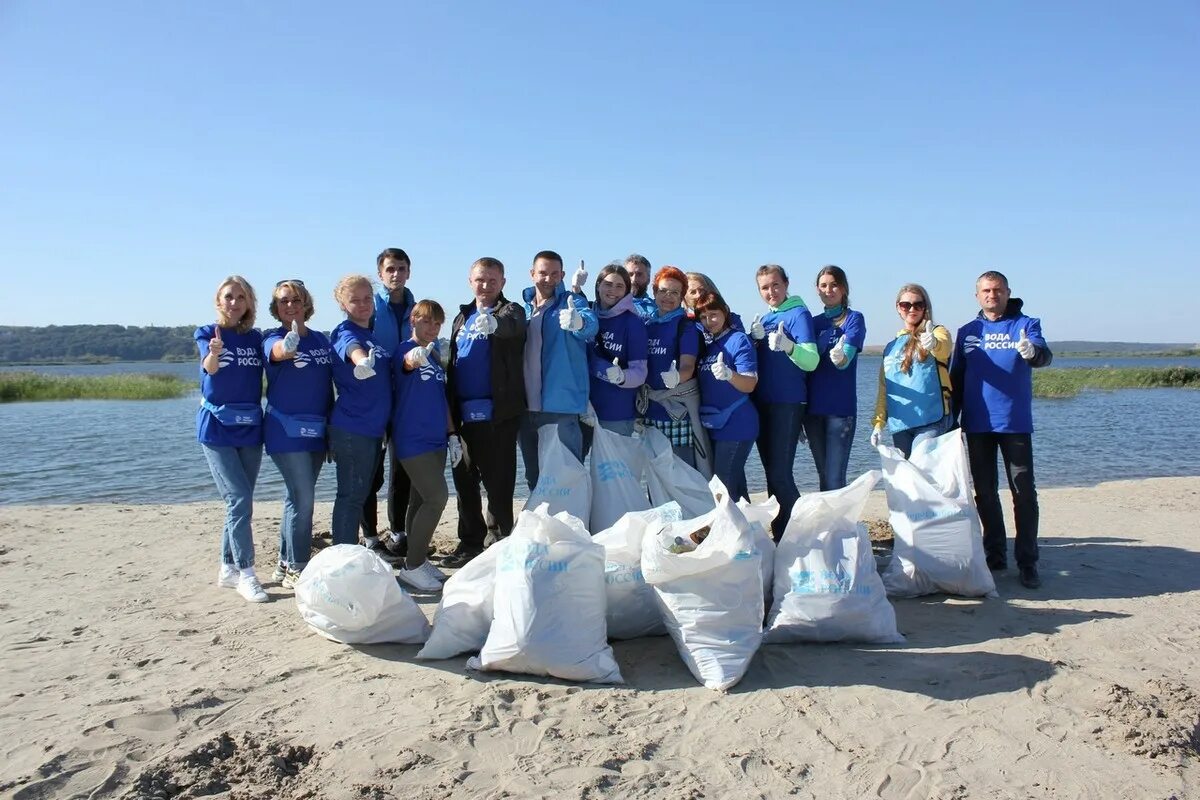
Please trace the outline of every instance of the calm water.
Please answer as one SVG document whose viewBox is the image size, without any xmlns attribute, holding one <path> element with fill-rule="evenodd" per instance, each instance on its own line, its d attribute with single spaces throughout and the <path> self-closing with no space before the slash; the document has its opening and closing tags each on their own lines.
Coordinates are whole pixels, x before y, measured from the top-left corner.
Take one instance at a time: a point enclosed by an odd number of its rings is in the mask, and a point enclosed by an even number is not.
<svg viewBox="0 0 1200 800">
<path fill-rule="evenodd" d="M 198 395 L 166 401 L 76 401 L 0 404 L 0 441 L 4 451 L 0 464 L 0 504 L 116 502 L 137 503 L 185 502 L 218 498 L 193 430 Z M 1112 479 L 1200 474 L 1200 391 L 1175 389 L 1087 392 L 1074 399 L 1034 401 L 1037 480 L 1041 486 L 1084 485 Z M 857 438 L 851 455 L 850 476 L 879 466 L 867 443 L 879 358 L 866 357 L 859 370 L 860 412 Z M 118 372 L 167 372 L 199 380 L 196 364 L 123 363 L 106 365 L 36 367 L 37 371 L 55 374 L 106 374 Z M 1200 366 L 1200 358 L 1128 359 L 1055 359 L 1055 367 L 1140 366 Z M 282 483 L 273 464 L 265 456 L 255 498 L 268 502 L 282 497 Z M 807 449 L 802 445 L 796 460 L 796 475 L 802 491 L 816 490 L 815 475 Z M 328 465 L 317 486 L 320 499 L 334 499 L 333 465 Z M 752 453 L 748 466 L 752 492 L 766 488 L 756 453 Z M 525 496 L 523 477 L 518 480 L 518 496 Z"/>
</svg>

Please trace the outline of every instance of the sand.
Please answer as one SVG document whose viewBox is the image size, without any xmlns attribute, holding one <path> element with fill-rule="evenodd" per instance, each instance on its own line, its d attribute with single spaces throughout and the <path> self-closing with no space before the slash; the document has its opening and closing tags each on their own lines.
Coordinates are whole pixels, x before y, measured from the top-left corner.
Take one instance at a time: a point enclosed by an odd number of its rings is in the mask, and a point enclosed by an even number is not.
<svg viewBox="0 0 1200 800">
<path fill-rule="evenodd" d="M 351 647 L 328 642 L 303 626 L 289 592 L 269 583 L 272 602 L 254 607 L 215 583 L 221 509 L 217 503 L 164 506 L 83 505 L 0 508 L 0 639 L 5 650 L 0 683 L 0 795 L 16 798 L 200 797 L 275 798 L 495 797 L 763 798 L 1184 798 L 1200 796 L 1200 478 L 1169 478 L 1042 491 L 1042 590 L 1025 591 L 1012 571 L 997 578 L 1000 599 L 969 600 L 938 596 L 895 602 L 903 646 L 791 645 L 763 647 L 745 679 L 727 695 L 698 686 L 665 636 L 614 644 L 626 687 L 602 687 L 465 671 L 465 660 L 415 662 L 416 646 Z M 260 505 L 256 524 L 261 577 L 268 578 L 275 555 L 279 504 Z M 884 516 L 883 495 L 876 491 L 867 514 Z M 318 508 L 317 529 L 328 529 L 329 507 Z M 438 536 L 445 545 L 454 520 L 447 518 Z M 431 617 L 437 598 L 420 601 Z"/>
</svg>

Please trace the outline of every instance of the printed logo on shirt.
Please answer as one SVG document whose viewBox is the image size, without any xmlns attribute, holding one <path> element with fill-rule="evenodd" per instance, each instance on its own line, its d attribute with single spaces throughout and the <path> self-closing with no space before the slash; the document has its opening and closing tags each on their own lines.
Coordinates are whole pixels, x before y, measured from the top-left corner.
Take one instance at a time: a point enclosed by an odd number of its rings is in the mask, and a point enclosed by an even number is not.
<svg viewBox="0 0 1200 800">
<path fill-rule="evenodd" d="M 260 367 L 262 363 L 259 350 L 252 347 L 236 347 L 236 362 L 237 366 Z"/>
<path fill-rule="evenodd" d="M 445 373 L 440 366 L 431 361 L 431 362 L 419 368 L 419 372 L 420 380 L 427 381 L 431 379 L 435 379 L 442 383 L 446 382 Z"/>
<path fill-rule="evenodd" d="M 236 357 L 233 351 L 227 349 L 222 351 L 219 357 L 219 367 L 231 366 L 236 362 Z"/>
<path fill-rule="evenodd" d="M 648 353 L 651 355 L 668 355 L 668 349 L 661 337 L 650 337 L 648 340 Z"/>
<path fill-rule="evenodd" d="M 296 368 L 301 369 L 306 368 L 309 364 L 324 365 L 328 365 L 332 363 L 330 352 L 329 348 L 319 348 L 309 351 L 298 351 L 295 355 L 293 362 Z"/>
<path fill-rule="evenodd" d="M 964 336 L 964 354 L 981 348 L 985 350 L 1004 350 L 1016 348 L 1017 342 L 1008 332 L 998 332 L 994 333 L 986 333 L 981 337 L 973 335 Z"/>
</svg>

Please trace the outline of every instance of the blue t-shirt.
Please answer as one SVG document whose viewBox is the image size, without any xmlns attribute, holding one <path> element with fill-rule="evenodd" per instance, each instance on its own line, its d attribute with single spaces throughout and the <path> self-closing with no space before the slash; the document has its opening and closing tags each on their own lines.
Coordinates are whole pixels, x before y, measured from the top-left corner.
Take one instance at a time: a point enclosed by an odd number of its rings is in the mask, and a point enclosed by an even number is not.
<svg viewBox="0 0 1200 800">
<path fill-rule="evenodd" d="M 395 400 L 391 421 L 393 442 L 397 459 L 408 458 L 447 447 L 448 405 L 446 394 L 446 375 L 435 354 L 431 354 L 426 365 L 409 372 L 404 369 L 404 356 L 419 345 L 411 339 L 401 344 L 393 364 L 393 381 Z"/>
<path fill-rule="evenodd" d="M 761 321 L 767 336 L 757 342 L 757 351 L 759 367 L 759 380 L 754 392 L 755 400 L 762 403 L 805 403 L 808 397 L 807 382 L 807 373 L 796 365 L 787 353 L 769 349 L 769 335 L 780 327 L 796 345 L 814 342 L 812 318 L 807 308 L 801 305 L 784 311 L 770 312 L 764 315 Z"/>
<path fill-rule="evenodd" d="M 262 334 L 257 328 L 239 334 L 235 328 L 222 328 L 221 333 L 224 349 L 219 359 L 220 367 L 215 375 L 210 375 L 200 366 L 200 389 L 202 398 L 214 406 L 232 404 L 261 405 L 263 367 L 261 358 Z M 262 425 L 222 425 L 211 411 L 202 406 L 198 409 L 196 418 L 198 441 L 213 446 L 244 447 L 262 445 Z M 209 353 L 209 342 L 213 337 L 215 325 L 211 324 L 195 329 L 194 338 L 198 345 L 201 362 Z"/>
<path fill-rule="evenodd" d="M 312 415 L 327 419 L 333 403 L 332 382 L 332 350 L 328 339 L 324 334 L 310 328 L 301 338 L 294 358 L 271 362 L 270 353 L 274 346 L 288 334 L 289 329 L 282 326 L 264 333 L 263 355 L 267 381 L 267 405 L 278 412 L 289 415 Z M 264 440 L 267 453 L 322 451 L 326 449 L 326 437 L 309 438 L 288 436 L 281 421 L 269 412 L 264 417 Z"/>
<path fill-rule="evenodd" d="M 455 362 L 456 384 L 456 393 L 459 400 L 491 399 L 492 389 L 491 337 L 472 332 L 472 325 L 480 313 L 477 309 L 467 317 L 456 335 L 457 357 Z"/>
<path fill-rule="evenodd" d="M 627 312 L 599 318 L 599 330 L 595 339 L 588 347 L 591 368 L 590 383 L 590 400 L 598 419 L 608 421 L 630 420 L 636 418 L 636 400 L 638 388 L 628 388 L 610 383 L 602 376 L 615 357 L 621 369 L 627 369 L 630 362 L 647 361 L 647 335 L 645 323 L 635 312 Z"/>
<path fill-rule="evenodd" d="M 753 343 L 747 335 L 739 331 L 727 330 L 716 340 L 708 344 L 700 366 L 700 387 L 702 416 L 706 408 L 727 409 L 735 403 L 741 403 L 723 427 L 707 429 L 710 438 L 717 440 L 744 441 L 757 439 L 759 431 L 758 414 L 753 402 L 742 402 L 743 398 L 749 399 L 747 394 L 738 390 L 728 381 L 719 381 L 713 376 L 711 368 L 719 356 L 724 353 L 724 364 L 740 374 L 755 374 L 757 370 L 757 360 Z"/>
<path fill-rule="evenodd" d="M 656 390 L 665 389 L 661 373 L 669 370 L 673 361 L 679 369 L 678 363 L 685 354 L 698 358 L 700 351 L 700 333 L 696 326 L 688 321 L 684 314 L 664 320 L 656 318 L 647 322 L 648 362 L 647 385 Z M 658 403 L 650 402 L 647 414 L 648 418 L 661 421 L 669 421 L 670 417 L 665 408 Z"/>
<path fill-rule="evenodd" d="M 1032 367 L 1015 349 L 1022 329 L 1034 345 L 1043 349 L 1047 347 L 1039 319 L 1020 314 L 991 321 L 981 316 L 959 328 L 952 360 L 954 378 L 961 381 L 961 427 L 967 433 L 1032 433 Z"/>
<path fill-rule="evenodd" d="M 808 377 L 808 414 L 822 416 L 857 417 L 857 372 L 858 356 L 864 346 L 866 333 L 865 320 L 860 311 L 848 310 L 842 325 L 833 325 L 833 321 L 823 314 L 813 317 L 813 329 L 820 359 L 816 368 Z M 846 344 L 855 348 L 855 356 L 842 368 L 835 366 L 829 359 L 829 352 L 832 346 L 844 334 Z"/>
<path fill-rule="evenodd" d="M 331 333 L 332 347 L 336 356 L 333 360 L 333 377 L 337 395 L 330 423 L 345 431 L 368 437 L 382 437 L 385 433 L 391 410 L 392 389 L 391 376 L 391 354 L 374 341 L 372 331 L 345 319 Z M 354 365 L 348 358 L 348 354 L 355 346 L 375 352 L 374 376 L 364 380 L 357 380 L 353 375 Z"/>
</svg>

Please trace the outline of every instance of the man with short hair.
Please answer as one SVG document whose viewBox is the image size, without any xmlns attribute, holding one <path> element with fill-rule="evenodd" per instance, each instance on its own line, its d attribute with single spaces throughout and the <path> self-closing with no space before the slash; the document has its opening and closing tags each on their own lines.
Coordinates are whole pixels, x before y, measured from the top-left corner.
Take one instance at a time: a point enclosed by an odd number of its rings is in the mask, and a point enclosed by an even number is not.
<svg viewBox="0 0 1200 800">
<path fill-rule="evenodd" d="M 984 272 L 976 281 L 976 298 L 982 308 L 976 318 L 958 330 L 951 365 L 953 412 L 965 433 L 975 497 L 983 529 L 984 547 L 989 567 L 996 572 L 1007 568 L 1007 543 L 1003 515 L 998 493 L 997 449 L 1002 457 L 1013 499 L 1016 534 L 1014 552 L 1020 573 L 1020 581 L 1026 588 L 1038 588 L 1041 583 L 1037 567 L 1039 510 L 1033 470 L 1032 369 L 1050 364 L 1053 356 L 1042 334 L 1040 320 L 1022 314 L 1023 300 L 1012 297 L 1006 277 L 997 271 Z"/>
<path fill-rule="evenodd" d="M 371 491 L 364 505 L 362 523 L 364 544 L 371 549 L 385 548 L 395 557 L 407 555 L 404 528 L 411 483 L 407 474 L 396 457 L 390 430 L 384 441 Z M 396 352 L 400 344 L 412 336 L 410 315 L 415 302 L 413 294 L 406 286 L 411 273 L 411 262 L 406 252 L 399 248 L 386 248 L 377 257 L 377 271 L 380 283 L 376 288 L 374 298 L 375 312 L 371 321 L 371 328 L 380 346 L 389 352 Z M 385 461 L 390 461 L 387 508 L 390 536 L 381 542 L 379 537 L 376 496 L 384 481 Z"/>
<path fill-rule="evenodd" d="M 545 249 L 535 256 L 531 272 L 534 285 L 524 290 L 523 295 L 528 322 L 524 352 L 524 379 L 527 409 L 519 436 L 527 483 L 531 491 L 536 485 L 538 474 L 538 429 L 547 424 L 557 424 L 561 442 L 583 463 L 583 451 L 579 416 L 587 411 L 589 392 L 587 345 L 596 336 L 599 327 L 596 315 L 580 292 L 588 274 L 581 264 L 573 276 L 571 292 L 563 284 L 565 274 L 561 255 Z"/>
<path fill-rule="evenodd" d="M 657 307 L 652 294 L 648 290 L 651 278 L 652 267 L 647 258 L 639 254 L 635 253 L 628 256 L 623 264 L 631 279 L 633 301 L 639 315 L 645 320 L 653 318 L 657 312 Z"/>
<path fill-rule="evenodd" d="M 480 258 L 470 266 L 468 281 L 474 300 L 462 305 L 452 324 L 447 386 L 451 415 L 465 445 L 466 455 L 452 471 L 457 498 L 459 546 L 441 562 L 445 567 L 461 567 L 482 551 L 488 528 L 482 508 L 480 484 L 486 489 L 489 513 L 501 538 L 509 535 L 513 527 L 513 496 L 515 487 L 517 438 L 526 403 L 523 372 L 526 323 L 525 309 L 504 297 L 504 265 L 496 258 Z"/>
</svg>

